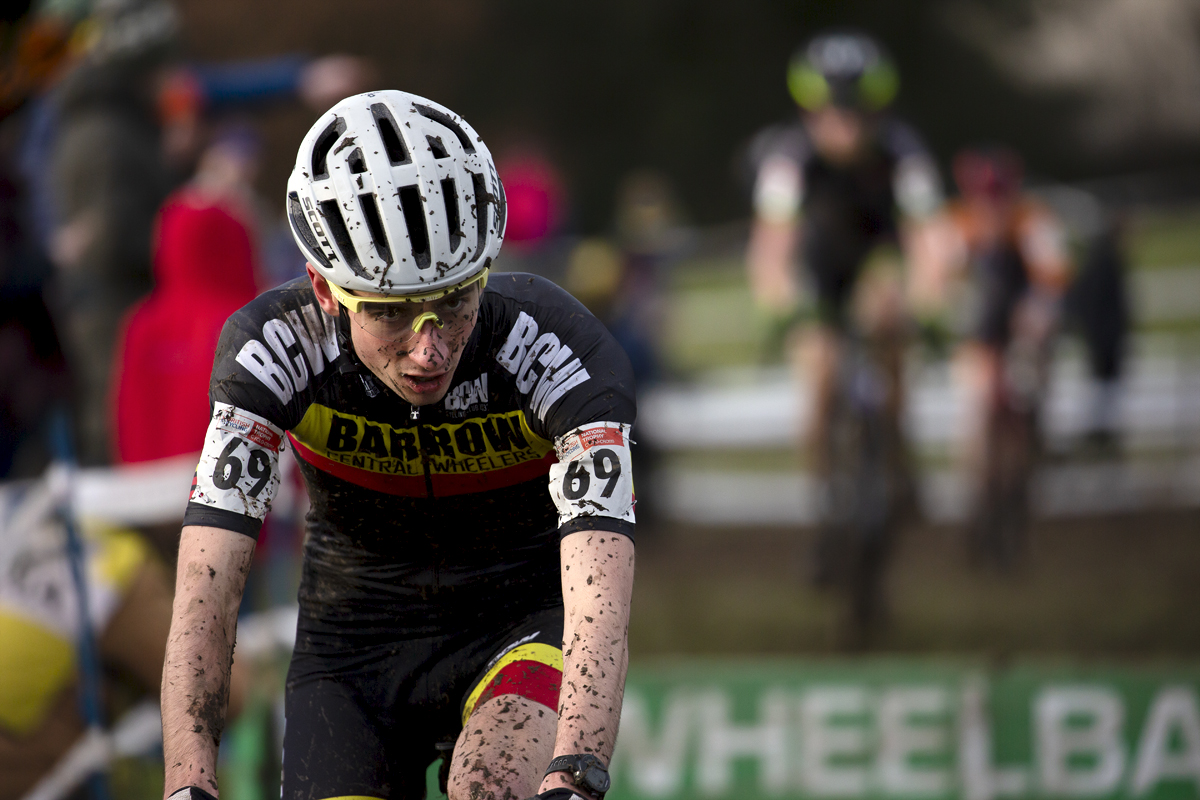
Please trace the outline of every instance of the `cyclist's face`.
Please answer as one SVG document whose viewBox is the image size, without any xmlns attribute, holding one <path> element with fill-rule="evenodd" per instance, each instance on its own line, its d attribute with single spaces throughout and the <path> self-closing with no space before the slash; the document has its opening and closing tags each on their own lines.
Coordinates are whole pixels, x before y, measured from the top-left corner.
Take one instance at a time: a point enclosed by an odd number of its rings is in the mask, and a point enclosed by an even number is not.
<svg viewBox="0 0 1200 800">
<path fill-rule="evenodd" d="M 851 109 L 828 106 L 817 111 L 806 114 L 804 118 L 805 124 L 814 146 L 820 155 L 832 162 L 839 164 L 853 162 L 860 154 L 866 141 L 866 121 L 862 113 Z"/>
<path fill-rule="evenodd" d="M 378 304 L 366 305 L 358 312 L 347 312 L 351 321 L 350 327 L 355 350 L 362 362 L 386 385 L 411 404 L 419 406 L 438 402 L 445 396 L 466 343 L 474 329 L 478 318 L 481 290 L 477 283 L 442 298 L 421 303 Z"/>
</svg>

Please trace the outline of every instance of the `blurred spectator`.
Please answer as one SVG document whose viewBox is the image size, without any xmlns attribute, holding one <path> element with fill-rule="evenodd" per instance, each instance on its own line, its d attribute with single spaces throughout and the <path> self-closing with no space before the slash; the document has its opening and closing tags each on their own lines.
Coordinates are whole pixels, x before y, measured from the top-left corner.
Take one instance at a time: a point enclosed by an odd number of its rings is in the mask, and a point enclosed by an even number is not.
<svg viewBox="0 0 1200 800">
<path fill-rule="evenodd" d="M 518 249 L 533 249 L 549 236 L 556 232 L 562 216 L 563 192 L 557 171 L 544 156 L 534 150 L 523 150 L 510 154 L 499 162 L 497 166 L 504 187 L 507 205 L 505 244 Z"/>
<path fill-rule="evenodd" d="M 82 633 L 78 611 L 78 595 L 67 555 L 65 529 L 56 514 L 56 505 L 47 481 L 12 483 L 0 489 L 0 658 L 0 800 L 17 800 L 47 773 L 84 733 L 85 722 L 80 709 L 78 646 Z M 170 621 L 172 592 L 168 575 L 141 538 L 131 531 L 95 524 L 83 526 L 84 572 L 90 621 L 106 673 L 114 680 L 130 681 L 143 694 L 157 696 Z M 231 683 L 230 708 L 240 708 L 248 676 L 243 665 L 237 666 Z"/>
<path fill-rule="evenodd" d="M 577 243 L 570 253 L 563 287 L 587 307 L 595 316 L 608 324 L 615 318 L 624 274 L 624 266 L 621 251 L 605 238 L 586 238 Z"/>
<path fill-rule="evenodd" d="M 221 65 L 181 65 L 178 61 L 178 19 L 172 4 L 164 0 L 68 0 L 46 4 L 33 17 L 35 30 L 70 30 L 67 46 L 44 34 L 25 50 L 58 56 L 53 70 L 41 65 L 49 56 L 4 73 L 5 84 L 24 88 L 0 95 L 7 108 L 24 104 L 24 139 L 21 159 L 39 241 L 56 265 L 54 309 L 72 378 L 79 457 L 84 464 L 103 463 L 111 451 L 105 415 L 113 342 L 121 315 L 150 288 L 150 240 L 156 211 L 179 175 L 190 173 L 209 113 L 236 105 L 256 105 L 274 99 L 300 97 L 320 111 L 345 94 L 360 90 L 372 74 L 364 61 L 343 55 L 314 60 L 295 55 Z"/>
<path fill-rule="evenodd" d="M 496 159 L 497 169 L 505 193 L 506 217 L 504 248 L 497 259 L 495 268 L 500 271 L 530 272 L 561 282 L 570 244 L 562 235 L 568 208 L 568 198 L 560 171 L 542 147 L 526 140 L 509 147 Z"/>
<path fill-rule="evenodd" d="M 177 22 L 172 6 L 160 0 L 112 0 L 96 6 L 96 39 L 86 59 L 66 76 L 54 95 L 55 125 L 48 166 L 55 206 L 50 252 L 57 268 L 56 310 L 74 385 L 76 433 L 79 457 L 83 464 L 105 463 L 110 452 L 106 409 L 109 371 L 118 322 L 129 306 L 151 289 L 149 244 L 154 216 L 170 185 L 170 176 L 161 155 L 156 104 L 157 79 L 174 46 Z"/>
<path fill-rule="evenodd" d="M 13 166 L 16 134 L 20 132 L 11 118 L 0 122 L 0 478 L 31 477 L 41 473 L 49 459 L 46 443 L 46 423 L 48 412 L 66 401 L 66 371 L 58 338 L 43 297 L 43 288 L 50 271 L 50 265 L 38 247 L 30 229 L 27 204 L 28 196 Z"/>
<path fill-rule="evenodd" d="M 112 377 L 115 386 L 114 435 L 118 462 L 144 461 L 201 451 L 209 419 L 208 382 L 217 341 L 225 319 L 255 297 L 257 261 L 244 193 L 248 154 L 243 150 L 245 143 L 232 138 L 218 140 L 201 158 L 201 168 L 193 182 L 170 196 L 161 211 L 154 254 L 155 290 L 129 314 L 117 348 Z"/>
<path fill-rule="evenodd" d="M 664 285 L 670 265 L 681 256 L 689 238 L 682 222 L 682 215 L 666 178 L 653 171 L 637 171 L 625 177 L 618 188 L 615 213 L 616 245 L 599 238 L 583 239 L 569 254 L 563 285 L 605 324 L 630 358 L 639 395 L 662 379 L 662 336 L 665 312 Z M 650 521 L 657 511 L 654 501 L 655 474 L 660 456 L 647 437 L 640 437 L 634 428 L 634 454 L 643 490 L 638 499 L 639 521 Z"/>
<path fill-rule="evenodd" d="M 642 170 L 627 174 L 618 187 L 615 216 L 617 239 L 623 257 L 623 273 L 618 297 L 609 326 L 632 360 L 639 387 L 647 387 L 662 378 L 661 352 L 665 311 L 664 286 L 670 266 L 682 256 L 689 239 L 678 203 L 666 177 L 654 171 Z"/>
<path fill-rule="evenodd" d="M 1099 231 L 1086 242 L 1078 274 L 1067 293 L 1065 310 L 1082 335 L 1087 348 L 1090 370 L 1094 383 L 1094 393 L 1087 423 L 1087 441 L 1101 450 L 1117 445 L 1119 387 L 1130 325 L 1128 289 L 1125 274 L 1128 264 L 1124 238 L 1125 220 L 1120 214 L 1110 213 L 1104 220 Z"/>
<path fill-rule="evenodd" d="M 46 419 L 51 410 L 66 400 L 66 373 L 58 338 L 42 295 L 51 267 L 38 241 L 30 193 L 20 175 L 19 154 L 25 119 L 15 113 L 31 95 L 41 92 L 59 75 L 68 57 L 69 21 L 57 16 L 16 18 L 7 8 L 3 19 L 14 27 L 0 27 L 8 45 L 0 62 L 0 478 L 31 477 L 41 473 L 49 459 L 46 443 Z"/>
</svg>

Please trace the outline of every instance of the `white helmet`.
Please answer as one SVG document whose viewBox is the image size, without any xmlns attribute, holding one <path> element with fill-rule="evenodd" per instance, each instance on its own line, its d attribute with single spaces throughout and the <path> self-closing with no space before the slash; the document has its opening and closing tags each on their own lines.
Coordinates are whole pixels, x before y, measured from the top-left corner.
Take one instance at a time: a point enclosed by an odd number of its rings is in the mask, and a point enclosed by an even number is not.
<svg viewBox="0 0 1200 800">
<path fill-rule="evenodd" d="M 345 289 L 429 299 L 448 293 L 481 277 L 501 248 L 505 227 L 505 198 L 491 155 L 476 132 L 460 117 L 439 104 L 405 92 L 390 90 L 361 94 L 344 99 L 319 118 L 302 141 L 288 185 L 288 218 L 295 241 L 310 263 L 331 282 Z"/>
</svg>

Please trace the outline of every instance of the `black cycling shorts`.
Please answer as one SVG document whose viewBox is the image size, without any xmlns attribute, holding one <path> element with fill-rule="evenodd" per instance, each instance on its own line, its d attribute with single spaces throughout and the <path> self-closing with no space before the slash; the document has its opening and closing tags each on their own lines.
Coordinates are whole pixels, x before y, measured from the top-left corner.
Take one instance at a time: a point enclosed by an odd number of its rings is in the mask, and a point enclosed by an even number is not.
<svg viewBox="0 0 1200 800">
<path fill-rule="evenodd" d="M 817 320 L 825 325 L 841 330 L 846 326 L 848 306 L 863 267 L 874 250 L 883 245 L 892 244 L 896 241 L 889 229 L 881 232 L 861 230 L 848 231 L 842 226 L 823 226 L 815 219 L 807 219 L 801 240 L 803 262 L 809 274 L 816 301 Z"/>
<path fill-rule="evenodd" d="M 450 635 L 404 638 L 307 631 L 303 615 L 286 686 L 282 800 L 315 800 L 351 796 L 400 800 L 418 800 L 426 795 L 426 771 L 438 754 L 438 743 L 453 743 L 472 710 L 496 695 L 519 694 L 557 711 L 562 662 L 563 611 L 561 607 L 535 612 L 507 627 L 493 623 Z"/>
</svg>

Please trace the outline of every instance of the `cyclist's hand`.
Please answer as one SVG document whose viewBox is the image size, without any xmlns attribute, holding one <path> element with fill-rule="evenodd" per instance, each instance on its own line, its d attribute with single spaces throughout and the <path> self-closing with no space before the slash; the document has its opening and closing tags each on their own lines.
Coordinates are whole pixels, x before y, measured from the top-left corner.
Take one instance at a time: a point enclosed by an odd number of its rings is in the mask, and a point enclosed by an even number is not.
<svg viewBox="0 0 1200 800">
<path fill-rule="evenodd" d="M 189 786 L 179 789 L 170 795 L 166 800 L 218 800 L 213 795 L 198 787 L 193 786 Z"/>
<path fill-rule="evenodd" d="M 917 320 L 918 335 L 921 343 L 931 355 L 937 358 L 942 358 L 947 354 L 954 338 L 952 331 L 944 318 L 940 315 L 927 315 Z"/>
<path fill-rule="evenodd" d="M 529 800 L 591 800 L 585 795 L 579 794 L 567 787 L 559 787 L 554 789 L 548 790 L 532 796 Z"/>
<path fill-rule="evenodd" d="M 769 364 L 774 363 L 786 357 L 788 340 L 793 330 L 799 325 L 807 321 L 807 309 L 798 305 L 787 309 L 769 311 L 764 309 L 760 311 L 760 316 L 763 321 L 764 336 L 762 344 L 762 362 Z"/>
</svg>

